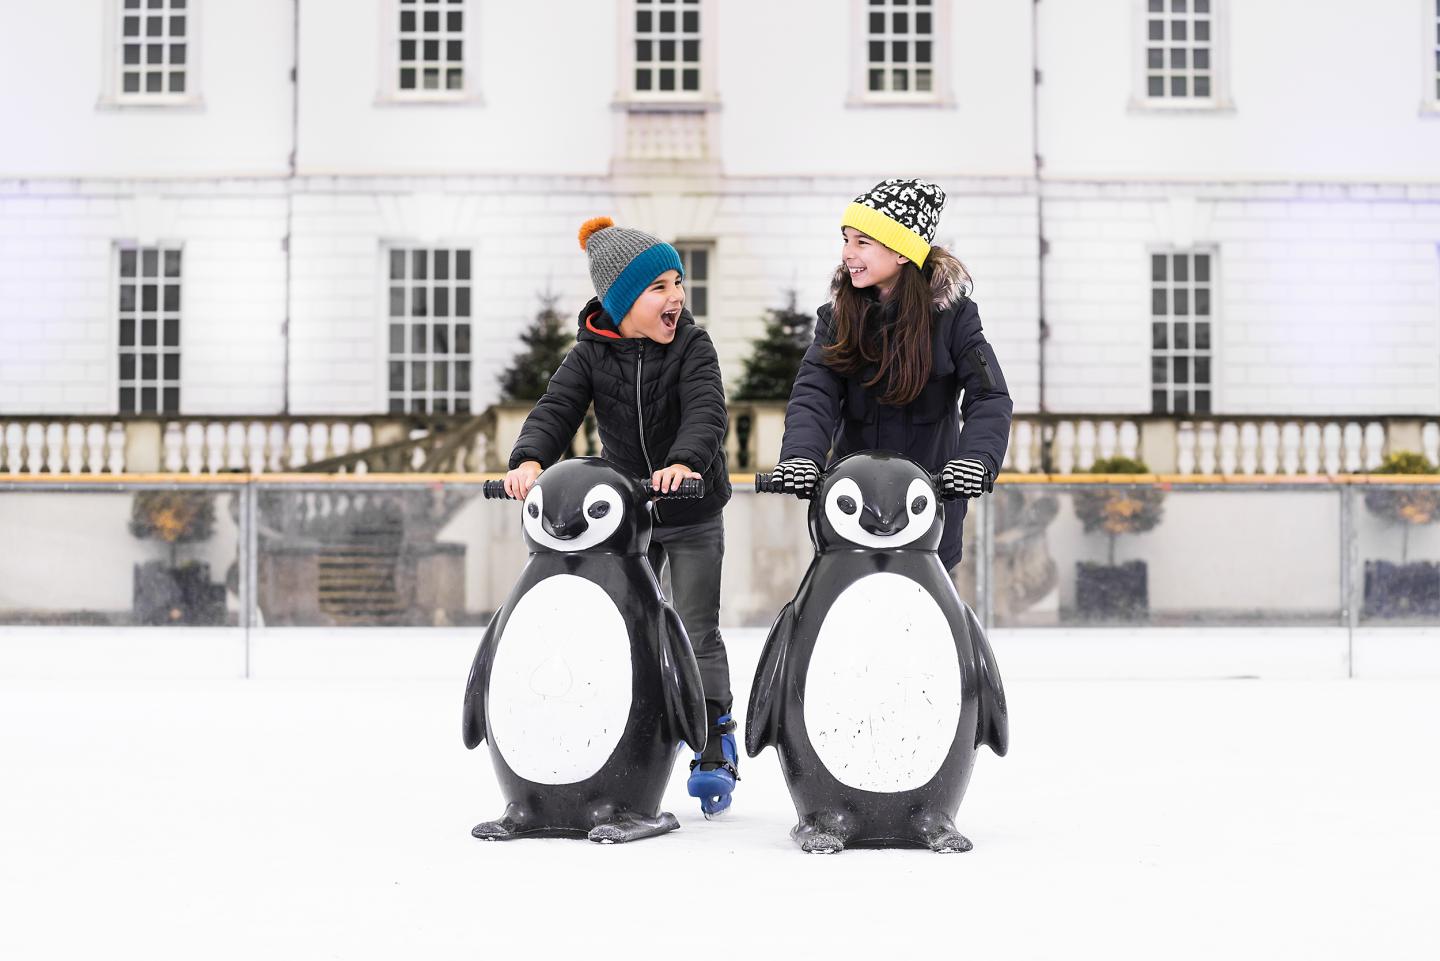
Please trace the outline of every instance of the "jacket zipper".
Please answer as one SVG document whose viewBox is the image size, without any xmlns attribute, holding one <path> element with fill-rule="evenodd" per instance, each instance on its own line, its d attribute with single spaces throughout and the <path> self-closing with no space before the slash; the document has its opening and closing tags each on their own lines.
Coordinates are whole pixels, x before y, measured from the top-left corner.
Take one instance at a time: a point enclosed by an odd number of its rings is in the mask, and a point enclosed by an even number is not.
<svg viewBox="0 0 1440 961">
<path fill-rule="evenodd" d="M 987 390 L 994 390 L 996 385 L 992 374 L 989 368 L 988 362 L 983 352 L 983 348 L 978 347 L 973 350 L 973 354 L 977 360 Z"/>
<path fill-rule="evenodd" d="M 653 465 L 650 459 L 644 433 L 643 418 L 643 409 L 641 388 L 643 377 L 644 343 L 638 344 L 636 390 L 637 412 L 637 425 L 642 453 L 648 470 L 653 477 L 654 471 Z M 659 523 L 661 519 L 658 505 L 652 505 L 655 522 Z"/>
</svg>

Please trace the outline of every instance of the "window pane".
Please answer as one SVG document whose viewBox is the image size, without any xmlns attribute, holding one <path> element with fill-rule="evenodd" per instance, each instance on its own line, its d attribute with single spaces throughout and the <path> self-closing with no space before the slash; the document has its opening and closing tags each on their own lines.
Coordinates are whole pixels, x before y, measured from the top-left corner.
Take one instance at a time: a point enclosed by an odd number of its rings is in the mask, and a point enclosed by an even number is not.
<svg viewBox="0 0 1440 961">
<path fill-rule="evenodd" d="M 471 349 L 470 338 L 470 324 L 457 324 L 455 330 L 455 349 L 457 354 L 464 355 L 468 355 Z"/>
<path fill-rule="evenodd" d="M 708 316 L 708 289 L 702 286 L 691 290 L 689 294 L 689 305 L 692 315 L 699 317 Z"/>
<path fill-rule="evenodd" d="M 164 379 L 172 381 L 178 380 L 180 375 L 180 358 L 178 354 L 172 353 L 164 355 L 163 364 L 163 371 Z"/>
<path fill-rule="evenodd" d="M 400 250 L 392 250 L 389 257 L 390 265 L 390 279 L 404 279 L 405 265 L 406 260 L 404 251 Z"/>
<path fill-rule="evenodd" d="M 449 351 L 449 329 L 447 325 L 437 324 L 433 329 L 433 352 L 436 354 L 447 354 Z"/>
<path fill-rule="evenodd" d="M 1154 357 L 1152 360 L 1152 384 L 1157 385 L 1164 385 L 1167 381 L 1167 359 L 1164 357 Z"/>
<path fill-rule="evenodd" d="M 143 275 L 147 277 L 153 277 L 158 276 L 159 268 L 158 251 L 153 249 L 146 249 L 141 252 L 141 270 Z"/>
<path fill-rule="evenodd" d="M 1167 259 L 1165 255 L 1152 255 L 1152 280 L 1159 282 L 1165 281 L 1167 276 Z"/>
<path fill-rule="evenodd" d="M 1210 292 L 1208 288 L 1197 288 L 1195 292 L 1195 311 L 1197 315 L 1206 316 L 1210 315 Z"/>
<path fill-rule="evenodd" d="M 699 71 L 695 69 L 684 69 L 682 72 L 682 89 L 686 91 L 698 91 L 699 87 Z"/>
<path fill-rule="evenodd" d="M 412 361 L 410 366 L 411 380 L 411 387 L 412 391 L 422 391 L 427 389 L 427 370 L 428 366 L 427 362 L 421 361 Z"/>
<path fill-rule="evenodd" d="M 416 84 L 415 80 L 416 72 L 413 68 L 405 68 L 400 70 L 400 89 L 415 89 Z"/>
<path fill-rule="evenodd" d="M 177 284 L 166 284 L 164 290 L 164 309 L 171 312 L 180 310 L 180 286 Z"/>
<path fill-rule="evenodd" d="M 403 353 L 405 348 L 404 326 L 400 324 L 391 324 L 389 328 L 389 349 L 390 353 L 395 354 Z"/>
<path fill-rule="evenodd" d="M 1172 40 L 1179 41 L 1187 40 L 1188 30 L 1187 20 L 1171 20 L 1171 28 L 1170 35 Z"/>
<path fill-rule="evenodd" d="M 1176 385 L 1189 383 L 1189 358 L 1181 356 L 1173 358 L 1174 381 Z"/>
<path fill-rule="evenodd" d="M 141 395 L 139 411 L 150 413 L 157 412 L 157 390 L 153 387 L 144 387 L 141 391 Z"/>
<path fill-rule="evenodd" d="M 1177 76 L 1171 78 L 1171 96 L 1182 97 L 1187 96 L 1188 84 L 1187 78 Z"/>
<path fill-rule="evenodd" d="M 142 309 L 146 311 L 153 311 L 157 310 L 157 286 L 153 284 L 146 284 L 141 287 L 142 295 Z"/>
<path fill-rule="evenodd" d="M 1210 53 L 1208 49 L 1202 48 L 1193 50 L 1193 66 L 1197 69 L 1208 69 L 1210 65 Z"/>
<path fill-rule="evenodd" d="M 1164 82 L 1163 77 L 1155 76 L 1148 77 L 1147 95 L 1153 97 L 1162 97 L 1164 94 Z"/>
<path fill-rule="evenodd" d="M 1189 260 L 1188 255 L 1182 254 L 1173 255 L 1173 279 L 1178 282 L 1186 282 L 1189 278 Z"/>
<path fill-rule="evenodd" d="M 1164 22 L 1160 20 L 1150 20 L 1148 23 L 1148 38 L 1153 41 L 1159 41 L 1164 40 Z"/>
<path fill-rule="evenodd" d="M 119 258 L 121 277 L 133 277 L 136 273 L 136 253 L 134 249 L 122 250 Z"/>
<path fill-rule="evenodd" d="M 657 71 L 659 85 L 659 89 L 663 91 L 673 91 L 675 88 L 675 71 L 672 69 L 662 69 Z"/>
<path fill-rule="evenodd" d="M 119 411 L 122 413 L 132 413 L 136 412 L 135 398 L 135 389 L 130 387 L 122 387 L 119 392 Z"/>
<path fill-rule="evenodd" d="M 432 260 L 434 276 L 435 280 L 448 280 L 450 272 L 450 251 L 442 249 L 433 252 Z"/>
<path fill-rule="evenodd" d="M 163 323 L 163 330 L 164 334 L 163 343 L 166 347 L 179 347 L 179 320 L 174 318 L 168 318 Z"/>
<path fill-rule="evenodd" d="M 1203 76 L 1195 77 L 1194 86 L 1194 95 L 1197 97 L 1207 97 L 1211 95 L 1211 89 L 1210 78 Z"/>
<path fill-rule="evenodd" d="M 141 323 L 141 346 L 156 346 L 157 342 L 157 325 L 155 319 L 143 319 Z"/>
<path fill-rule="evenodd" d="M 1168 332 L 1166 322 L 1152 322 L 1152 349 L 1162 350 L 1167 348 Z"/>
<path fill-rule="evenodd" d="M 1189 313 L 1189 291 L 1186 289 L 1177 289 L 1172 292 L 1173 300 L 1173 313 L 1177 316 L 1187 316 Z"/>
<path fill-rule="evenodd" d="M 427 296 L 425 288 L 420 287 L 416 287 L 411 289 L 411 316 L 416 317 L 424 317 L 428 315 L 427 304 Z"/>
<path fill-rule="evenodd" d="M 424 324 L 419 324 L 411 327 L 411 352 L 415 354 L 424 355 L 427 351 L 427 326 Z"/>
<path fill-rule="evenodd" d="M 434 315 L 437 317 L 445 317 L 449 316 L 449 292 L 448 288 L 442 287 L 437 287 L 433 292 L 433 299 Z"/>
<path fill-rule="evenodd" d="M 1205 254 L 1198 254 L 1194 256 L 1195 266 L 1195 278 L 1197 282 L 1204 283 L 1208 282 L 1210 278 L 1210 256 Z"/>
<path fill-rule="evenodd" d="M 455 386 L 456 390 L 465 391 L 470 391 L 470 363 L 467 361 L 457 361 L 455 364 Z"/>
<path fill-rule="evenodd" d="M 135 293 L 136 289 L 133 284 L 122 284 L 120 288 L 119 310 L 127 312 L 134 311 L 135 307 Z"/>
<path fill-rule="evenodd" d="M 1211 414 L 1210 397 L 1210 391 L 1206 390 L 1197 390 L 1195 393 L 1195 414 L 1206 415 Z"/>
<path fill-rule="evenodd" d="M 1167 311 L 1166 293 L 1164 289 L 1154 289 L 1152 292 L 1152 314 L 1159 316 L 1165 315 Z"/>
<path fill-rule="evenodd" d="M 404 288 L 399 286 L 392 286 L 390 289 L 390 316 L 395 317 L 403 317 L 405 313 L 404 304 L 405 306 Z"/>
<path fill-rule="evenodd" d="M 873 35 L 883 35 L 885 32 L 885 17 L 883 13 L 873 12 L 869 16 L 869 32 Z"/>
<path fill-rule="evenodd" d="M 1208 21 L 1202 20 L 1195 23 L 1194 38 L 1197 42 L 1208 42 L 1210 38 L 1210 25 Z"/>
<path fill-rule="evenodd" d="M 390 391 L 395 392 L 399 392 L 405 389 L 404 381 L 405 365 L 403 362 L 397 362 L 393 361 L 388 364 L 389 373 L 388 378 L 388 386 Z"/>
<path fill-rule="evenodd" d="M 179 277 L 180 273 L 180 251 L 176 250 L 166 250 L 164 256 L 164 273 L 166 277 Z"/>
<path fill-rule="evenodd" d="M 894 41 L 891 45 L 892 63 L 907 63 L 909 59 L 909 43 L 905 41 Z"/>
<path fill-rule="evenodd" d="M 1170 52 L 1170 65 L 1172 69 L 1183 69 L 1187 67 L 1188 63 L 1188 50 L 1184 48 L 1172 48 Z"/>
<path fill-rule="evenodd" d="M 1189 414 L 1189 398 L 1187 393 L 1181 392 L 1177 392 L 1174 396 L 1173 409 L 1172 413 L 1182 416 Z"/>
<path fill-rule="evenodd" d="M 1168 413 L 1167 391 L 1163 390 L 1154 390 L 1152 393 L 1152 413 L 1159 414 L 1163 414 Z"/>
<path fill-rule="evenodd" d="M 1189 337 L 1190 327 L 1189 323 L 1183 322 L 1177 322 L 1174 326 L 1174 347 L 1177 349 L 1189 349 Z"/>
<path fill-rule="evenodd" d="M 685 40 L 682 45 L 682 60 L 693 63 L 699 61 L 699 47 L 700 45 L 698 40 Z"/>
<path fill-rule="evenodd" d="M 1205 356 L 1195 357 L 1195 367 L 1194 371 L 1196 384 L 1210 384 L 1210 358 Z"/>
<path fill-rule="evenodd" d="M 1202 322 L 1196 324 L 1195 339 L 1197 349 L 1207 350 L 1211 347 L 1210 338 L 1210 324 Z"/>
<path fill-rule="evenodd" d="M 445 362 L 435 362 L 432 367 L 433 379 L 433 389 L 437 391 L 445 391 L 449 389 L 449 363 Z"/>
<path fill-rule="evenodd" d="M 135 355 L 130 353 L 124 353 L 119 356 L 119 375 L 121 379 L 128 380 L 133 380 L 135 376 L 136 365 L 135 362 Z"/>
<path fill-rule="evenodd" d="M 456 251 L 456 273 L 455 275 L 458 280 L 470 280 L 470 252 L 467 250 Z"/>
<path fill-rule="evenodd" d="M 460 317 L 470 317 L 470 291 L 468 287 L 460 287 L 455 290 L 455 316 Z"/>
<path fill-rule="evenodd" d="M 869 73 L 868 89 L 872 91 L 878 91 L 883 90 L 883 81 L 884 71 L 879 69 L 871 69 Z"/>
<path fill-rule="evenodd" d="M 463 89 L 463 70 L 459 68 L 450 68 L 446 70 L 445 81 L 446 90 L 459 90 Z"/>
</svg>

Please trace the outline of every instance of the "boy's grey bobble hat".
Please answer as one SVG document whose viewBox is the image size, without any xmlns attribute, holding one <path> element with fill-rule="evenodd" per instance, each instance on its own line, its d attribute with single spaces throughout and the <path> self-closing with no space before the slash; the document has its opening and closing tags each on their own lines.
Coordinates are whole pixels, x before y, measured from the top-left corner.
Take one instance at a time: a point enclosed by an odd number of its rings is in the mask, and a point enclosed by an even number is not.
<svg viewBox="0 0 1440 961">
<path fill-rule="evenodd" d="M 673 246 L 639 230 L 615 226 L 610 217 L 598 217 L 587 221 L 581 226 L 578 237 L 581 247 L 588 256 L 590 272 L 596 293 L 614 325 L 618 326 L 644 289 L 663 273 L 673 269 L 683 276 L 684 270 L 678 253 Z"/>
</svg>

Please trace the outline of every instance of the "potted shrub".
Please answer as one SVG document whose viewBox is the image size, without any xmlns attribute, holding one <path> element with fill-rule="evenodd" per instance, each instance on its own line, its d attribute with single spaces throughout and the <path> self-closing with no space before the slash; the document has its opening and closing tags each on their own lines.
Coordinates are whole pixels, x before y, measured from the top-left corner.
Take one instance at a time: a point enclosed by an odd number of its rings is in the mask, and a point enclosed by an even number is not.
<svg viewBox="0 0 1440 961">
<path fill-rule="evenodd" d="M 1163 490 L 1151 486 L 1083 488 L 1072 494 L 1075 512 L 1086 533 L 1104 532 L 1108 539 L 1107 563 L 1081 561 L 1076 564 L 1076 608 L 1082 618 L 1138 620 L 1148 616 L 1148 574 L 1145 562 L 1136 560 L 1117 565 L 1115 559 L 1116 540 L 1122 535 L 1142 533 L 1156 528 L 1162 517 Z M 1089 471 L 1095 474 L 1144 474 L 1150 471 L 1143 462 L 1129 458 L 1115 457 L 1096 461 Z"/>
<path fill-rule="evenodd" d="M 133 605 L 136 623 L 149 625 L 162 624 L 219 625 L 225 622 L 225 585 L 211 582 L 208 563 L 194 560 L 180 562 L 179 545 L 207 541 L 213 533 L 215 517 L 213 495 L 208 492 L 161 490 L 140 492 L 135 495 L 129 529 L 136 538 L 158 540 L 168 546 L 168 559 L 145 562 L 134 566 Z"/>
<path fill-rule="evenodd" d="M 1409 559 L 1409 542 L 1412 529 L 1440 521 L 1440 486 L 1397 488 L 1377 486 L 1365 493 L 1366 509 L 1401 529 L 1401 547 L 1399 564 L 1380 559 L 1365 560 L 1362 613 L 1366 618 L 1440 617 L 1440 563 Z M 1403 451 L 1390 454 L 1374 473 L 1405 475 L 1434 475 L 1438 469 L 1419 453 Z"/>
</svg>

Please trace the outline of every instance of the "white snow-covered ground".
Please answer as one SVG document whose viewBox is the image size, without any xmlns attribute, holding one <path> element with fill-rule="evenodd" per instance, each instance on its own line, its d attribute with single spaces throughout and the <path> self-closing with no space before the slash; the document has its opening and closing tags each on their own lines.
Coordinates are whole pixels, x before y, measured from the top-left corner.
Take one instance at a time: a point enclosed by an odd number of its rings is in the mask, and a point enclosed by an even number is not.
<svg viewBox="0 0 1440 961">
<path fill-rule="evenodd" d="M 1046 681 L 1007 677 L 1013 750 L 1003 760 L 983 751 L 957 822 L 976 844 L 970 854 L 941 856 L 922 851 L 853 851 L 831 858 L 802 855 L 786 836 L 794 816 L 773 751 L 745 762 L 733 812 L 712 823 L 700 818 L 677 765 L 666 807 L 682 818 L 681 832 L 623 847 L 552 839 L 488 845 L 469 838 L 469 826 L 501 811 L 487 756 L 459 744 L 459 700 L 472 648 L 468 637 L 430 647 L 428 657 L 454 666 L 452 677 L 338 678 L 321 672 L 257 672 L 255 679 L 163 672 L 23 671 L 25 634 L 13 634 L 0 654 L 0 958 L 282 959 L 729 958 L 1076 958 L 1440 958 L 1440 681 L 1338 680 Z M 760 635 L 738 631 L 729 642 L 738 705 L 744 705 Z M 339 665 L 347 638 L 370 645 L 363 632 L 340 632 L 330 639 Z"/>
</svg>

